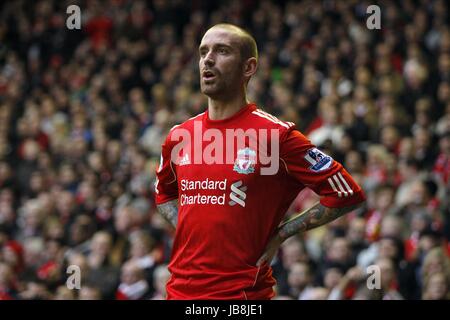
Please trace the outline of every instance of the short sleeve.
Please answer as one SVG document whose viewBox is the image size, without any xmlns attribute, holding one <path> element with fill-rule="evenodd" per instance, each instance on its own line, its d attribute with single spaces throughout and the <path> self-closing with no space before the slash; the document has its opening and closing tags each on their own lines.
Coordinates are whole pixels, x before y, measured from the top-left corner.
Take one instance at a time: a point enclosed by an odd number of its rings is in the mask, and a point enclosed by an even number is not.
<svg viewBox="0 0 450 320">
<path fill-rule="evenodd" d="M 280 157 L 285 164 L 288 174 L 303 185 L 311 189 L 321 196 L 321 204 L 328 207 L 344 207 L 353 205 L 365 201 L 365 196 L 363 191 L 341 164 L 328 155 L 323 152 L 314 145 L 302 134 L 298 131 L 294 129 L 287 132 L 285 137 L 282 141 L 280 149 Z"/>
<path fill-rule="evenodd" d="M 156 173 L 155 191 L 156 195 L 156 204 L 161 204 L 178 198 L 178 186 L 177 182 L 176 173 L 174 169 L 174 165 L 171 159 L 171 144 L 169 144 L 169 136 L 162 145 L 160 163 L 159 167 Z"/>
</svg>

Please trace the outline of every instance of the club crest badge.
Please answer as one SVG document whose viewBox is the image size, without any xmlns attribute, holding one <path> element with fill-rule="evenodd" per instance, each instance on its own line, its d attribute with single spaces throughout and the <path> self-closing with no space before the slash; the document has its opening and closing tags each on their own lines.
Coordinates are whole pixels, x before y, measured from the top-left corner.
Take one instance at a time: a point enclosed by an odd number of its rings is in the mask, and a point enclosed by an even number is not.
<svg viewBox="0 0 450 320">
<path fill-rule="evenodd" d="M 255 169 L 256 159 L 256 152 L 253 150 L 249 148 L 245 148 L 239 150 L 238 149 L 236 161 L 235 159 L 233 170 L 241 174 L 248 174 L 253 173 Z"/>
</svg>

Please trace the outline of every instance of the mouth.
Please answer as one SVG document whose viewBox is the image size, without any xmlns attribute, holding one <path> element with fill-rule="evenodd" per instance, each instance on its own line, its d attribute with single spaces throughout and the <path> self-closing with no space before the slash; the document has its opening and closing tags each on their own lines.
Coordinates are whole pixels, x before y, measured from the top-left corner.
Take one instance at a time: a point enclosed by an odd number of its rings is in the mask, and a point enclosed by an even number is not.
<svg viewBox="0 0 450 320">
<path fill-rule="evenodd" d="M 202 77 L 205 81 L 209 81 L 213 80 L 216 76 L 213 72 L 209 70 L 206 70 L 202 72 Z"/>
</svg>

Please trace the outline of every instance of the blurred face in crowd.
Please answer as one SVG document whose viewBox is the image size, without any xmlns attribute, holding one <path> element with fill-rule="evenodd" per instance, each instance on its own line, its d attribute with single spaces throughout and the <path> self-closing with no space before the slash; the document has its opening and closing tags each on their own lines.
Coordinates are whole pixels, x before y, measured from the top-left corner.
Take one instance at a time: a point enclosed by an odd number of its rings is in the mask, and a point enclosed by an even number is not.
<svg viewBox="0 0 450 320">
<path fill-rule="evenodd" d="M 439 248 L 436 248 L 432 250 L 426 255 L 423 265 L 423 269 L 422 271 L 425 276 L 428 276 L 432 274 L 441 272 L 445 272 L 449 263 L 448 262 L 448 258 L 443 251 Z"/>
<path fill-rule="evenodd" d="M 49 295 L 49 293 L 45 285 L 41 283 L 31 281 L 33 282 L 27 282 L 25 291 L 21 292 L 20 296 L 24 299 L 39 300 L 43 300 L 48 299 Z"/>
<path fill-rule="evenodd" d="M 37 237 L 33 237 L 35 238 L 30 238 L 24 241 L 24 260 L 26 265 L 29 266 L 35 267 L 39 265 L 42 261 L 43 253 L 45 248 L 44 243 L 42 239 Z"/>
<path fill-rule="evenodd" d="M 422 231 L 429 225 L 430 221 L 429 217 L 424 213 L 422 212 L 413 212 L 411 219 L 410 226 L 411 231 L 416 232 L 420 232 Z"/>
<path fill-rule="evenodd" d="M 426 129 L 422 128 L 418 128 L 414 133 L 414 143 L 417 148 L 417 149 L 421 149 L 428 148 L 430 143 L 430 134 Z"/>
<path fill-rule="evenodd" d="M 121 277 L 121 281 L 127 285 L 131 285 L 139 281 L 143 278 L 142 270 L 134 263 L 130 261 L 124 264 L 122 268 Z"/>
<path fill-rule="evenodd" d="M 291 267 L 289 271 L 288 278 L 288 283 L 291 287 L 298 288 L 303 288 L 307 286 L 311 281 L 311 277 L 309 267 L 307 263 L 305 263 L 295 262 Z"/>
<path fill-rule="evenodd" d="M 16 218 L 15 212 L 11 203 L 5 202 L 0 201 L 0 223 L 4 223 L 5 225 L 9 224 L 13 224 Z M 0 236 L 0 246 L 2 243 L 2 236 Z M 6 233 L 5 235 L 5 240 L 6 238 Z"/>
<path fill-rule="evenodd" d="M 319 111 L 322 118 L 325 123 L 332 125 L 336 124 L 338 120 L 338 116 L 337 109 L 335 105 L 331 103 L 324 103 L 319 107 Z"/>
<path fill-rule="evenodd" d="M 350 223 L 347 235 L 347 238 L 353 243 L 358 243 L 364 241 L 365 233 L 366 223 L 364 218 L 354 218 Z"/>
<path fill-rule="evenodd" d="M 398 171 L 403 181 L 404 180 L 410 180 L 415 178 L 418 170 L 417 171 L 417 166 L 416 164 L 406 160 L 407 159 L 401 159 L 398 161 L 397 168 L 398 166 Z"/>
<path fill-rule="evenodd" d="M 23 213 L 24 223 L 28 228 L 33 229 L 38 228 L 41 222 L 42 214 L 40 205 L 37 200 L 30 200 L 30 201 L 26 203 L 24 212 Z"/>
<path fill-rule="evenodd" d="M 65 286 L 61 286 L 57 288 L 56 293 L 54 297 L 54 300 L 72 300 L 75 298 L 74 294 L 74 290 L 71 290 L 69 289 Z"/>
<path fill-rule="evenodd" d="M 11 168 L 9 164 L 5 162 L 0 162 L 0 179 L 2 180 L 6 180 L 10 178 L 12 173 Z"/>
<path fill-rule="evenodd" d="M 245 60 L 240 49 L 242 45 L 242 37 L 236 30 L 216 26 L 209 29 L 205 34 L 199 47 L 199 57 L 200 83 L 202 93 L 215 100 L 222 100 L 226 101 L 234 97 L 237 93 L 242 91 L 248 80 L 256 71 L 256 58 L 253 57 Z"/>
<path fill-rule="evenodd" d="M 428 280 L 425 285 L 424 294 L 424 299 L 435 300 L 445 299 L 448 294 L 449 290 L 449 284 L 444 273 L 440 272 L 439 273 L 431 274 Z"/>
<path fill-rule="evenodd" d="M 399 135 L 397 129 L 393 126 L 388 126 L 384 128 L 383 127 L 381 134 L 381 140 L 383 145 L 389 150 L 395 150 L 396 147 L 399 139 Z"/>
<path fill-rule="evenodd" d="M 78 244 L 89 239 L 90 235 L 91 224 L 92 222 L 90 217 L 86 215 L 81 215 L 76 218 L 75 222 L 71 225 L 70 230 L 70 240 L 72 244 Z"/>
<path fill-rule="evenodd" d="M 9 264 L 11 266 L 15 267 L 18 265 L 19 261 L 19 257 L 17 253 L 15 252 L 11 246 L 6 245 L 5 247 L 4 245 L 2 252 L 1 252 L 3 260 Z"/>
<path fill-rule="evenodd" d="M 5 263 L 0 263 L 0 287 L 4 287 L 8 288 L 10 285 L 12 280 L 13 274 L 11 269 L 9 265 Z"/>
<path fill-rule="evenodd" d="M 448 101 L 450 97 L 450 84 L 447 82 L 441 82 L 438 87 L 438 98 L 440 102 Z"/>
<path fill-rule="evenodd" d="M 33 140 L 28 140 L 24 143 L 23 156 L 25 160 L 34 161 L 38 157 L 39 151 L 39 147 L 38 143 Z"/>
<path fill-rule="evenodd" d="M 325 288 L 319 287 L 315 287 L 317 288 L 313 288 L 308 294 L 307 299 L 310 300 L 327 300 L 328 294 L 329 296 L 329 291 Z"/>
<path fill-rule="evenodd" d="M 380 232 L 381 236 L 387 236 L 398 237 L 402 236 L 402 231 L 403 221 L 400 217 L 394 216 L 387 216 L 382 220 L 381 225 L 381 230 Z"/>
<path fill-rule="evenodd" d="M 166 285 L 170 277 L 170 273 L 165 265 L 161 265 L 155 269 L 154 278 L 154 286 L 157 292 L 161 293 L 163 295 L 167 294 L 166 293 Z"/>
<path fill-rule="evenodd" d="M 331 268 L 327 269 L 324 275 L 324 284 L 327 289 L 331 289 L 337 286 L 339 283 L 343 276 L 343 275 L 342 271 L 337 268 Z"/>
<path fill-rule="evenodd" d="M 379 256 L 385 258 L 391 258 L 391 259 L 395 258 L 398 254 L 398 249 L 396 244 L 394 240 L 389 238 L 384 238 L 379 241 Z"/>
<path fill-rule="evenodd" d="M 439 239 L 434 236 L 430 235 L 424 235 L 420 237 L 419 242 L 419 247 L 422 252 L 428 252 L 439 245 Z"/>
<path fill-rule="evenodd" d="M 384 126 L 390 126 L 395 125 L 398 121 L 395 106 L 391 104 L 389 104 L 385 106 L 380 114 L 380 124 Z"/>
<path fill-rule="evenodd" d="M 67 186 L 74 182 L 76 179 L 76 175 L 73 169 L 70 165 L 63 165 L 60 170 L 59 175 L 60 182 L 64 185 Z"/>
<path fill-rule="evenodd" d="M 410 193 L 412 197 L 412 202 L 417 205 L 425 205 L 428 201 L 428 196 L 426 187 L 422 181 L 418 180 L 413 183 L 410 190 Z"/>
<path fill-rule="evenodd" d="M 89 271 L 89 268 L 86 257 L 82 254 L 78 253 L 75 253 L 70 256 L 69 255 L 68 263 L 71 265 L 75 265 L 79 267 L 80 268 L 82 279 L 83 277 L 83 276 L 87 275 Z"/>
<path fill-rule="evenodd" d="M 336 238 L 332 243 L 328 251 L 328 256 L 331 261 L 346 263 L 350 256 L 350 253 L 348 241 L 344 238 Z"/>
<path fill-rule="evenodd" d="M 105 256 L 109 253 L 111 247 L 112 241 L 111 237 L 108 233 L 104 232 L 97 232 L 93 237 L 91 250 L 97 254 Z"/>
<path fill-rule="evenodd" d="M 302 260 L 305 256 L 305 252 L 302 243 L 293 238 L 289 239 L 283 244 L 282 249 L 282 256 L 283 264 L 286 268 L 290 268 L 290 266 L 294 263 Z"/>
<path fill-rule="evenodd" d="M 151 239 L 145 234 L 140 234 L 131 240 L 131 256 L 137 258 L 142 257 L 149 253 L 151 248 Z"/>
<path fill-rule="evenodd" d="M 339 145 L 339 149 L 343 152 L 346 153 L 352 150 L 353 145 L 353 141 L 351 136 L 346 134 L 342 138 Z"/>
<path fill-rule="evenodd" d="M 376 265 L 380 268 L 381 280 L 381 287 L 386 290 L 390 288 L 391 285 L 395 279 L 396 275 L 395 271 L 394 264 L 390 259 L 386 258 L 382 258 L 377 261 Z"/>
<path fill-rule="evenodd" d="M 361 158 L 361 155 L 356 151 L 351 151 L 346 154 L 345 162 L 345 166 L 348 170 L 349 172 L 354 173 L 359 172 L 362 170 L 363 166 Z"/>
<path fill-rule="evenodd" d="M 440 148 L 441 152 L 446 153 L 444 154 L 450 155 L 450 134 L 446 134 L 446 135 L 440 138 L 439 143 Z"/>
<path fill-rule="evenodd" d="M 385 211 L 389 209 L 393 202 L 394 198 L 394 190 L 391 188 L 387 187 L 380 190 L 379 191 L 376 196 L 376 208 L 381 211 Z"/>
<path fill-rule="evenodd" d="M 409 137 L 405 137 L 400 140 L 399 149 L 399 157 L 402 158 L 409 158 L 413 156 L 414 150 L 414 143 L 413 139 Z"/>
<path fill-rule="evenodd" d="M 136 216 L 135 211 L 132 207 L 122 207 L 124 208 L 119 208 L 116 212 L 114 224 L 116 229 L 120 234 L 124 234 L 128 232 L 132 227 L 135 223 Z"/>
<path fill-rule="evenodd" d="M 101 297 L 101 293 L 98 288 L 91 287 L 87 286 L 82 286 L 79 293 L 79 300 L 99 300 L 103 297 Z"/>
</svg>

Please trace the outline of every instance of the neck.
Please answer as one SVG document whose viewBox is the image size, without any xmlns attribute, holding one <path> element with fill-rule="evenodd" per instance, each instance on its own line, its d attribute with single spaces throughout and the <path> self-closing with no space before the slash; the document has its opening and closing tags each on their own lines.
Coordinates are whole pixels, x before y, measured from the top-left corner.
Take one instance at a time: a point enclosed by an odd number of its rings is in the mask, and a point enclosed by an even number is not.
<svg viewBox="0 0 450 320">
<path fill-rule="evenodd" d="M 234 98 L 227 100 L 216 100 L 208 97 L 208 111 L 209 119 L 214 120 L 221 120 L 226 119 L 232 116 L 239 111 L 243 107 L 248 104 L 245 94 L 239 95 Z"/>
</svg>

